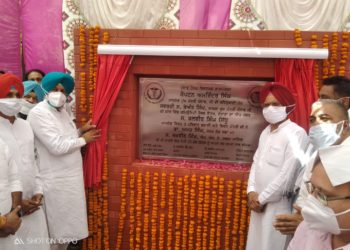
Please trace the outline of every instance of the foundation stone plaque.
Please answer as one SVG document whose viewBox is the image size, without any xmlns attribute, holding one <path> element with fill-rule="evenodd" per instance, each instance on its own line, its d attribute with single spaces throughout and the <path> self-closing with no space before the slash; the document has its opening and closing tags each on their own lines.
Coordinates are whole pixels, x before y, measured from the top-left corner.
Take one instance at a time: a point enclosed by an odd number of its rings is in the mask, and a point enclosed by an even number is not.
<svg viewBox="0 0 350 250">
<path fill-rule="evenodd" d="M 258 81 L 218 80 L 185 79 L 151 78 L 140 78 L 140 93 L 139 97 L 140 111 L 140 158 L 158 158 L 204 160 L 226 162 L 252 162 L 253 156 L 258 144 L 258 140 L 261 132 L 267 124 L 262 116 L 259 101 L 260 88 L 266 82 Z"/>
</svg>

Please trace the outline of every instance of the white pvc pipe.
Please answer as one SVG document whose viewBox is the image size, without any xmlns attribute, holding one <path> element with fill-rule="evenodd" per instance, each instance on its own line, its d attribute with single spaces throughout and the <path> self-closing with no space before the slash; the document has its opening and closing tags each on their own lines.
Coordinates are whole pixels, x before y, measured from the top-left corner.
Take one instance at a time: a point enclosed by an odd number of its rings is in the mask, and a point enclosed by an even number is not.
<svg viewBox="0 0 350 250">
<path fill-rule="evenodd" d="M 226 47 L 204 46 L 164 46 L 142 45 L 98 45 L 98 54 L 121 55 L 131 55 L 154 56 L 175 56 L 198 57 L 229 57 L 252 58 L 291 58 L 314 59 L 324 59 L 328 58 L 328 49 L 310 48 L 276 48 L 254 47 Z"/>
</svg>

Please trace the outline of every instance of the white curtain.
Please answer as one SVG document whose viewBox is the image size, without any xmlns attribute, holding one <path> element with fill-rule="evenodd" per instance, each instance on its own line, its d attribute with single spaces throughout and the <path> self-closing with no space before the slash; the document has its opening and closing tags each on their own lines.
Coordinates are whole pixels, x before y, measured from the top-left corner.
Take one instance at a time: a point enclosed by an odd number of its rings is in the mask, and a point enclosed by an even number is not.
<svg viewBox="0 0 350 250">
<path fill-rule="evenodd" d="M 337 31 L 341 30 L 347 17 L 350 15 L 350 0 L 251 0 L 252 3 L 256 10 L 261 16 L 267 25 L 267 30 L 291 30 L 298 28 L 302 30 L 325 31 Z"/>
<path fill-rule="evenodd" d="M 91 26 L 92 25 L 98 25 L 104 28 L 112 28 L 125 29 L 129 28 L 146 29 L 155 28 L 159 20 L 165 13 L 168 0 L 80 0 L 80 10 Z"/>
</svg>

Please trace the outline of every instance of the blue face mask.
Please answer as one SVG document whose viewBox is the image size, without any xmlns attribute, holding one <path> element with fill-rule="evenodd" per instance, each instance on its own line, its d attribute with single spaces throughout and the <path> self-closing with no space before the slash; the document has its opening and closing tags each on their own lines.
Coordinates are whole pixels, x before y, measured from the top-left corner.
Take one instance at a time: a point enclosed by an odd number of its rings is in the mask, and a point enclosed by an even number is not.
<svg viewBox="0 0 350 250">
<path fill-rule="evenodd" d="M 335 143 L 340 137 L 340 135 L 343 129 L 343 122 L 345 121 L 342 121 L 338 123 L 325 123 L 310 127 L 309 133 L 310 141 L 316 149 L 327 147 Z M 338 127 L 341 122 L 341 128 L 339 132 L 337 132 L 337 127 Z"/>
</svg>

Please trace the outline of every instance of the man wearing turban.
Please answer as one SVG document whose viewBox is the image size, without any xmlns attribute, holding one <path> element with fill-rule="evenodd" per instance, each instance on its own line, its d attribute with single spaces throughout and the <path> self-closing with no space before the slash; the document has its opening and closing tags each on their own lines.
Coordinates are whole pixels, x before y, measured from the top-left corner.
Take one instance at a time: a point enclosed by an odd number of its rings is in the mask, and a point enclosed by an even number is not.
<svg viewBox="0 0 350 250">
<path fill-rule="evenodd" d="M 265 119 L 269 124 L 260 135 L 258 148 L 255 153 L 249 177 L 248 186 L 248 205 L 252 211 L 248 235 L 247 250 L 279 250 L 284 249 L 287 238 L 274 229 L 273 224 L 276 214 L 285 213 L 290 213 L 292 208 L 292 199 L 295 181 L 300 169 L 304 155 L 304 152 L 308 144 L 308 138 L 305 130 L 289 120 L 288 115 L 294 110 L 296 103 L 293 94 L 284 86 L 278 83 L 267 83 L 262 89 L 260 93 L 260 99 L 263 109 L 263 115 Z"/>
<path fill-rule="evenodd" d="M 42 87 L 46 95 L 46 99 L 42 102 L 38 104 L 29 112 L 28 119 L 34 131 L 39 160 L 39 167 L 41 176 L 43 180 L 43 188 L 45 199 L 44 205 L 46 213 L 50 238 L 53 244 L 50 249 L 66 249 L 69 242 L 83 239 L 88 236 L 87 216 L 85 195 L 81 154 L 80 149 L 86 144 L 99 138 L 100 132 L 89 122 L 84 126 L 78 130 L 70 117 L 67 113 L 64 107 L 67 100 L 67 96 L 73 91 L 74 85 L 74 80 L 70 75 L 59 72 L 50 72 L 42 79 Z"/>
<path fill-rule="evenodd" d="M 23 98 L 21 101 L 21 106 L 22 106 L 18 116 L 23 119 L 27 119 L 28 114 L 31 109 L 39 102 L 43 101 L 44 97 L 44 93 L 42 89 L 41 85 L 37 84 L 37 82 L 33 81 L 25 81 L 24 83 L 23 81 L 24 89 L 24 93 Z"/>
<path fill-rule="evenodd" d="M 26 241 L 29 239 L 43 239 L 43 241 L 48 238 L 48 234 L 46 220 L 44 212 L 40 207 L 43 195 L 42 184 L 36 162 L 34 151 L 34 134 L 28 122 L 22 119 L 16 117 L 21 107 L 20 101 L 24 91 L 22 83 L 16 76 L 10 74 L 6 74 L 0 77 L 0 138 L 7 144 L 17 166 L 23 188 L 23 195 L 21 205 L 22 209 L 21 214 L 23 215 L 22 224 L 16 234 L 16 240 L 20 240 L 23 244 L 20 249 L 33 249 L 33 245 Z M 35 245 L 35 249 L 42 250 L 50 250 L 50 245 L 44 242 Z M 12 241 L 12 250 L 15 245 L 16 241 Z"/>
</svg>

